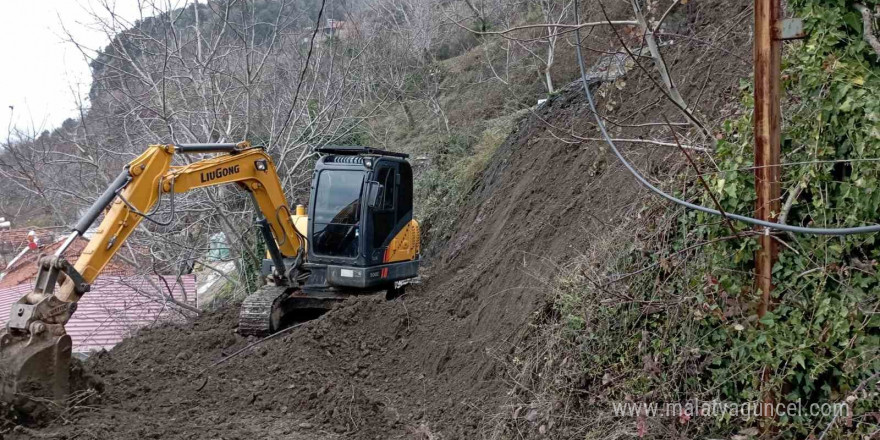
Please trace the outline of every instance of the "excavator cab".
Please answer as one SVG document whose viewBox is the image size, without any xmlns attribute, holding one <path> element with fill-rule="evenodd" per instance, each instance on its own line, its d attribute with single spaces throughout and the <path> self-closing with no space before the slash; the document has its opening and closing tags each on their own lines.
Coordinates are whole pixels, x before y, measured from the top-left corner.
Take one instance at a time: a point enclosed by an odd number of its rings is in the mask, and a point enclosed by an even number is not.
<svg viewBox="0 0 880 440">
<path fill-rule="evenodd" d="M 413 172 L 404 154 L 361 147 L 334 147 L 317 150 L 325 155 L 319 160 L 314 171 L 308 214 L 308 257 L 305 266 L 311 274 L 303 290 L 342 290 L 350 288 L 374 290 L 393 289 L 394 283 L 417 275 L 419 260 L 418 223 L 413 220 Z"/>
<path fill-rule="evenodd" d="M 364 147 L 339 146 L 316 149 L 323 156 L 317 161 L 312 180 L 308 209 L 299 205 L 290 219 L 304 239 L 306 249 L 291 258 L 272 248 L 278 236 L 263 228 L 269 256 L 262 262 L 262 272 L 266 285 L 247 297 L 242 304 L 239 323 L 239 333 L 258 336 L 274 332 L 290 324 L 320 315 L 348 297 L 385 291 L 389 299 L 402 295 L 406 280 L 417 277 L 420 260 L 420 231 L 418 222 L 413 217 L 413 172 L 405 154 Z"/>
</svg>

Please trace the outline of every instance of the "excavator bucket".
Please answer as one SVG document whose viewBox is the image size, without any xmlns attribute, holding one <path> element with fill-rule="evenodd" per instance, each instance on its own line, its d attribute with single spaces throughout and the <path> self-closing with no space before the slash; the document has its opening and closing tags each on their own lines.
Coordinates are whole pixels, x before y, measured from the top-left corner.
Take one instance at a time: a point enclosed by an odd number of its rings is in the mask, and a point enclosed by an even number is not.
<svg viewBox="0 0 880 440">
<path fill-rule="evenodd" d="M 58 336 L 47 330 L 23 335 L 12 335 L 5 329 L 0 339 L 0 398 L 5 402 L 12 403 L 14 407 L 26 407 L 28 402 L 44 399 L 60 402 L 66 398 L 69 392 L 70 366 L 72 351 L 72 342 L 70 336 L 66 334 Z"/>
<path fill-rule="evenodd" d="M 3 402 L 12 403 L 13 407 L 26 409 L 29 402 L 51 400 L 59 403 L 67 397 L 70 387 L 70 365 L 72 353 L 72 340 L 65 330 L 64 325 L 76 308 L 76 304 L 61 301 L 53 295 L 55 284 L 60 279 L 70 282 L 82 281 L 80 275 L 62 258 L 55 256 L 40 258 L 40 267 L 34 291 L 12 305 L 6 327 L 0 331 L 0 398 Z M 85 285 L 81 290 L 89 289 Z"/>
</svg>

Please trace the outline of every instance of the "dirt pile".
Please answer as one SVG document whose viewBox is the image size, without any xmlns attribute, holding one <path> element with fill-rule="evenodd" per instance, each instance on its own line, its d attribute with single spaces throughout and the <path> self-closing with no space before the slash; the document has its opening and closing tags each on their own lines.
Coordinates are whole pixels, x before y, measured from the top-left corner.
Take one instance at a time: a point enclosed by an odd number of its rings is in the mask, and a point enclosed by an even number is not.
<svg viewBox="0 0 880 440">
<path fill-rule="evenodd" d="M 598 233 L 624 216 L 639 216 L 649 196 L 597 141 L 573 139 L 571 132 L 587 137 L 595 136 L 582 93 L 574 83 L 524 118 L 496 154 L 466 206 L 460 208 L 458 228 L 420 286 L 412 287 L 403 298 L 388 302 L 376 296 L 351 300 L 326 315 L 198 375 L 204 368 L 249 343 L 235 333 L 237 308 L 207 315 L 191 324 L 150 330 L 89 361 L 88 367 L 105 381 L 106 389 L 95 404 L 73 408 L 38 433 L 63 438 L 350 438 L 479 438 L 492 432 L 496 416 L 519 410 L 506 406 L 511 353 L 527 334 L 530 323 L 549 308 L 548 279 Z M 742 73 L 719 61 L 698 44 L 682 43 L 667 61 L 684 86 L 685 98 L 712 117 L 723 116 L 723 105 L 738 94 L 737 82 Z M 658 112 L 676 115 L 644 74 L 631 70 L 624 86 L 603 85 L 601 103 L 616 123 L 611 134 L 625 139 L 650 138 L 662 127 L 637 125 Z M 656 176 L 668 173 L 679 163 L 677 150 L 640 144 L 626 151 L 639 167 Z M 693 27 L 717 24 L 741 10 L 725 2 L 691 2 Z M 30 433 L 20 429 L 9 436 L 29 439 Z M 705 76 L 707 69 L 725 73 Z"/>
</svg>

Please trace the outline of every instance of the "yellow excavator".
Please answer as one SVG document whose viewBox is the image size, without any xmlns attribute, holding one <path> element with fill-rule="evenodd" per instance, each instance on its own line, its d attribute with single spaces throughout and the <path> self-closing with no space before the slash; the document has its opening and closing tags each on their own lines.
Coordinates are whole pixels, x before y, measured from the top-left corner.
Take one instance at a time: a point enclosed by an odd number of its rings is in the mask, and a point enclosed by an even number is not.
<svg viewBox="0 0 880 440">
<path fill-rule="evenodd" d="M 413 172 L 405 154 L 364 147 L 326 147 L 315 150 L 320 156 L 313 174 L 308 211 L 300 204 L 291 212 L 271 157 L 261 148 L 245 143 L 154 145 L 130 162 L 83 216 L 54 255 L 41 257 L 34 290 L 12 305 L 6 328 L 0 331 L 0 376 L 3 400 L 14 400 L 18 394 L 39 394 L 61 400 L 68 394 L 72 342 L 64 327 L 76 309 L 77 301 L 90 290 L 90 285 L 143 219 L 161 223 L 153 217 L 163 197 L 168 200 L 170 215 L 174 214 L 174 194 L 204 187 L 234 183 L 250 194 L 260 215 L 258 222 L 267 248 L 267 257 L 261 266 L 266 285 L 244 299 L 241 307 L 238 331 L 244 335 L 265 335 L 280 330 L 296 317 L 324 311 L 351 295 L 386 291 L 391 298 L 400 295 L 406 280 L 417 277 L 420 259 L 420 229 L 413 217 Z M 77 237 L 83 235 L 104 211 L 105 216 L 74 265 L 61 256 Z M 182 166 L 171 166 L 174 155 L 216 153 L 218 155 Z"/>
</svg>

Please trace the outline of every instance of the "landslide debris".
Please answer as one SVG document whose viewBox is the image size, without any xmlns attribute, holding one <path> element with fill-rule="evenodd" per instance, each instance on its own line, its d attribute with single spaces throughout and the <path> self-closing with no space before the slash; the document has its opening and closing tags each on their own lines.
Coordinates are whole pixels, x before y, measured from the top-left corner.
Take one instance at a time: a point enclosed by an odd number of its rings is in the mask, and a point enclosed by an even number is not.
<svg viewBox="0 0 880 440">
<path fill-rule="evenodd" d="M 89 360 L 86 366 L 104 381 L 106 390 L 92 403 L 53 420 L 40 433 L 66 438 L 226 438 L 347 438 L 370 439 L 409 438 L 478 438 L 491 433 L 498 415 L 510 416 L 517 409 L 506 407 L 515 348 L 528 336 L 529 324 L 550 311 L 551 293 L 547 281 L 602 230 L 625 216 L 639 216 L 650 197 L 598 142 L 565 137 L 568 131 L 587 137 L 594 131 L 578 84 L 572 84 L 526 115 L 497 151 L 459 213 L 456 229 L 425 275 L 423 284 L 410 287 L 406 295 L 391 302 L 379 296 L 351 299 L 322 317 L 198 375 L 206 367 L 250 342 L 236 334 L 237 309 L 233 307 L 205 315 L 190 324 L 166 326 L 146 331 Z M 732 65 L 696 43 L 685 43 L 670 63 L 677 78 L 700 86 L 688 87 L 685 98 L 706 115 L 716 118 L 739 93 L 740 65 Z M 646 120 L 646 111 L 673 111 L 643 73 L 630 70 L 623 85 L 604 85 L 601 103 L 618 122 L 611 134 L 625 139 L 651 138 L 657 127 L 626 127 L 627 120 Z M 654 176 L 672 174 L 681 157 L 675 149 L 640 145 L 626 148 L 631 161 Z M 728 2 L 702 2 L 691 26 L 719 25 L 730 14 Z M 7 434 L 11 438 L 30 438 L 32 433 L 21 430 Z M 718 75 L 696 75 L 711 68 Z"/>
</svg>

